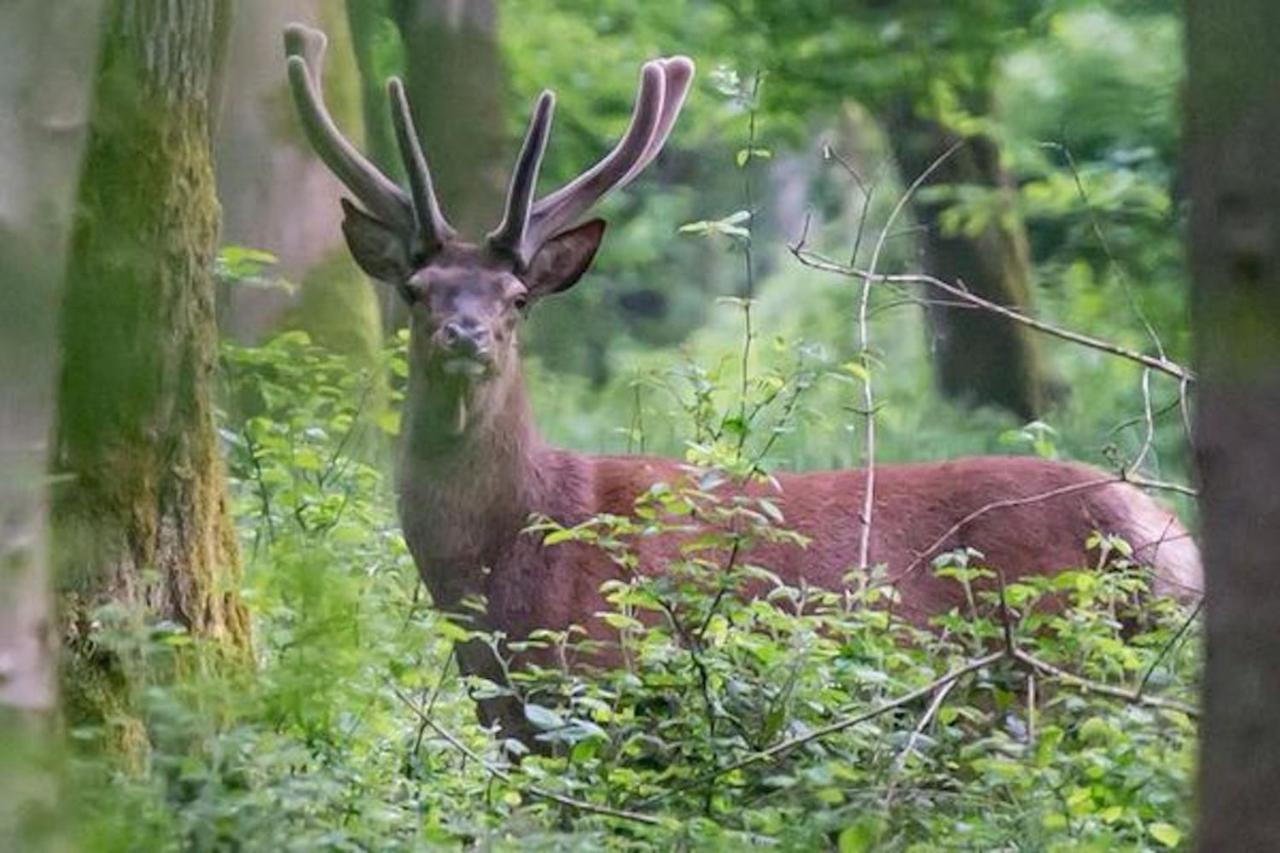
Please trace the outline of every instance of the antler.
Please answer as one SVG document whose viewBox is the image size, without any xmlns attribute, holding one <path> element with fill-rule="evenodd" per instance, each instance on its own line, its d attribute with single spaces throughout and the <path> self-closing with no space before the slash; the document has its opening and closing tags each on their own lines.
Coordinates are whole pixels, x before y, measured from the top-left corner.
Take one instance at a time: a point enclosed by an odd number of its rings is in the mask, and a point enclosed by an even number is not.
<svg viewBox="0 0 1280 853">
<path fill-rule="evenodd" d="M 550 128 L 555 103 L 554 94 L 545 90 L 537 101 L 508 190 L 504 218 L 496 229 L 488 235 L 489 246 L 515 255 L 522 261 L 528 261 L 522 250 L 532 208 L 533 195 Z"/>
<path fill-rule="evenodd" d="M 681 56 L 647 62 L 642 70 L 639 89 L 628 129 L 613 150 L 588 170 L 563 187 L 530 205 L 550 123 L 553 98 L 545 91 L 538 101 L 509 190 L 505 215 L 501 225 L 489 235 L 489 245 L 513 254 L 526 264 L 544 242 L 569 225 L 608 192 L 629 182 L 658 154 L 670 133 L 688 90 L 694 71 L 693 61 Z"/>
<path fill-rule="evenodd" d="M 533 197 L 554 111 L 554 95 L 543 91 L 536 104 L 508 192 L 503 220 L 488 236 L 489 245 L 527 263 L 544 242 L 568 226 L 608 192 L 631 181 L 658 153 L 667 139 L 687 93 L 695 69 L 686 57 L 679 56 L 647 62 L 642 69 L 639 89 L 628 129 L 613 149 L 595 165 L 564 186 L 535 203 Z M 397 77 L 388 82 L 388 92 L 397 141 L 409 180 L 410 195 L 385 176 L 343 136 L 323 103 L 321 77 L 326 40 L 322 32 L 294 23 L 285 29 L 285 42 L 290 83 L 307 138 L 330 170 L 348 187 L 371 214 L 410 239 L 415 237 L 424 253 L 433 253 L 456 234 L 440 209 L 425 156 L 419 143 L 404 87 Z"/>
<path fill-rule="evenodd" d="M 437 199 L 426 158 L 420 144 L 403 85 L 399 78 L 393 77 L 388 83 L 389 96 L 392 103 L 392 115 L 397 140 L 408 176 L 424 251 L 430 254 L 439 249 L 455 232 L 444 217 Z"/>
<path fill-rule="evenodd" d="M 285 46 L 290 84 L 307 138 L 324 163 L 372 214 L 407 237 L 417 236 L 426 252 L 433 252 L 454 233 L 440 211 L 425 158 L 419 144 L 402 85 L 398 79 L 391 80 L 388 85 L 397 137 L 411 186 L 412 198 L 360 153 L 341 133 L 324 104 L 322 95 L 321 72 L 327 42 L 323 33 L 299 24 L 292 24 L 285 29 Z"/>
</svg>

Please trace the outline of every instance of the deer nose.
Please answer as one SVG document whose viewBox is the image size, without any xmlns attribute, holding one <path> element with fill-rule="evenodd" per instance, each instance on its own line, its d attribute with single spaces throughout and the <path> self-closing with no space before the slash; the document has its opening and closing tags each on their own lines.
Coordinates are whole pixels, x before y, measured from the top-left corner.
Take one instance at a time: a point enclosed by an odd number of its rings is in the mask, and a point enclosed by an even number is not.
<svg viewBox="0 0 1280 853">
<path fill-rule="evenodd" d="M 489 343 L 489 336 L 487 330 L 478 322 L 470 318 L 463 318 L 445 323 L 442 329 L 444 342 L 448 348 L 456 354 L 467 356 L 478 356 L 487 352 Z"/>
</svg>

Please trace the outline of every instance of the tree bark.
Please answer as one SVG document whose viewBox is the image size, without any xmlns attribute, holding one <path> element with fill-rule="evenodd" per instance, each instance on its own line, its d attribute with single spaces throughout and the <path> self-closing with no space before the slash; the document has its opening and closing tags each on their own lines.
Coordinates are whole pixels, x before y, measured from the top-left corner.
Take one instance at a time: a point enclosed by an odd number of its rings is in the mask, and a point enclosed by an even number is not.
<svg viewBox="0 0 1280 853">
<path fill-rule="evenodd" d="M 364 153 L 386 174 L 396 180 L 404 182 L 404 173 L 392 124 L 386 87 L 385 71 L 379 64 L 378 47 L 387 27 L 395 27 L 389 15 L 389 0 L 346 0 L 347 20 L 354 54 L 359 73 L 361 92 L 361 108 L 364 118 L 365 140 Z"/>
<path fill-rule="evenodd" d="M 1025 228 L 1013 212 L 1010 178 L 1001 167 L 996 143 L 985 136 L 972 137 L 934 171 L 923 186 L 974 185 L 995 190 L 1006 203 L 1006 209 L 976 234 L 947 233 L 940 222 L 947 203 L 916 200 L 912 207 L 920 225 L 925 271 L 945 281 L 962 282 L 975 293 L 1003 305 L 1028 311 L 1031 300 L 1031 268 Z M 969 404 L 999 406 L 1029 421 L 1044 411 L 1047 401 L 1047 383 L 1037 338 L 1028 328 L 985 312 L 931 305 L 927 310 L 936 378 L 942 394 Z M 899 107 L 887 115 L 889 141 L 906 184 L 923 173 L 960 138 L 935 121 L 920 116 L 908 107 Z"/>
<path fill-rule="evenodd" d="M 277 289 L 232 288 L 225 313 L 228 330 L 236 339 L 254 341 L 283 326 L 306 330 L 317 343 L 354 358 L 362 366 L 374 365 L 379 359 L 382 341 L 377 288 L 363 276 L 348 255 L 341 236 L 339 199 L 345 192 L 313 153 L 302 135 L 284 77 L 281 34 L 288 22 L 301 21 L 326 31 L 330 43 L 324 75 L 326 98 L 335 119 L 349 137 L 358 142 L 362 125 L 360 80 L 342 0 L 278 0 L 242 6 L 231 38 L 228 89 L 237 95 L 224 112 L 216 147 L 219 192 L 224 204 L 224 241 L 269 250 L 280 260 L 280 270 L 287 279 L 301 283 L 300 297 L 289 299 Z"/>
<path fill-rule="evenodd" d="M 1194 282 L 1193 304 L 1199 374 L 1196 450 L 1202 481 L 1201 503 L 1207 588 L 1207 656 L 1203 690 L 1204 712 L 1200 758 L 1198 847 L 1203 851 L 1273 850 L 1280 836 L 1280 811 L 1275 804 L 1280 785 L 1280 728 L 1276 724 L 1280 695 L 1280 445 L 1280 167 L 1274 144 L 1280 136 L 1280 104 L 1274 83 L 1280 75 L 1280 56 L 1265 34 L 1280 31 L 1280 6 L 1270 0 L 1189 1 L 1186 6 L 1189 79 L 1186 119 L 1191 215 L 1191 254 Z"/>
<path fill-rule="evenodd" d="M 150 0 L 111 0 L 99 68 L 62 324 L 63 362 L 58 404 L 57 471 L 63 481 L 55 495 L 56 544 L 64 591 L 68 657 L 68 702 L 72 718 L 111 719 L 119 709 L 118 672 L 109 672 L 92 634 L 97 608 L 108 603 L 146 623 L 165 620 L 235 651 L 247 647 L 249 626 L 239 595 L 239 561 L 214 429 L 212 387 L 217 345 L 212 268 L 220 218 L 212 174 L 209 101 L 215 64 L 215 0 L 157 3 Z"/>
<path fill-rule="evenodd" d="M 58 356 L 57 310 L 63 285 L 73 202 L 85 135 L 101 19 L 101 0 L 76 0 L 52 6 L 37 0 L 21 0 L 0 5 L 0 171 L 0 280 L 6 308 L 0 312 L 0 536 L 0 849 L 44 850 L 58 847 L 61 823 L 57 789 L 57 747 L 53 714 L 56 709 L 56 639 L 46 538 L 48 439 L 52 432 Z"/>
<path fill-rule="evenodd" d="M 467 238 L 476 239 L 496 226 L 501 217 L 508 170 L 504 158 L 505 141 L 504 78 L 496 33 L 497 13 L 495 0 L 392 0 L 392 11 L 404 45 L 408 95 L 431 167 L 434 183 L 446 216 Z"/>
</svg>

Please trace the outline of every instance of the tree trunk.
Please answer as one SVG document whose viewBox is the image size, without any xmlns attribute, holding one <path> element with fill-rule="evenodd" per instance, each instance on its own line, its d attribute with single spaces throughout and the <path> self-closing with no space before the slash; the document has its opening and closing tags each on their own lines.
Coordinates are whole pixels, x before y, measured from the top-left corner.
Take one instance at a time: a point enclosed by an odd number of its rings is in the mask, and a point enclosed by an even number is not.
<svg viewBox="0 0 1280 853">
<path fill-rule="evenodd" d="M 1280 168 L 1274 145 L 1280 134 L 1280 104 L 1274 83 L 1280 76 L 1280 54 L 1263 34 L 1280 31 L 1280 6 L 1272 0 L 1191 1 L 1187 5 L 1188 64 L 1187 143 L 1192 210 L 1191 247 L 1194 281 L 1193 307 L 1200 378 L 1196 447 L 1202 482 L 1201 501 L 1207 588 L 1207 651 L 1199 787 L 1199 850 L 1237 851 L 1274 849 L 1280 836 L 1280 729 L 1275 725 L 1280 698 L 1280 446 Z"/>
<path fill-rule="evenodd" d="M 496 30 L 497 14 L 495 0 L 392 0 L 393 13 L 404 45 L 408 94 L 429 160 L 437 192 L 447 218 L 467 237 L 475 240 L 497 225 L 501 216 L 508 169 L 505 160 L 504 81 Z"/>
<path fill-rule="evenodd" d="M 236 536 L 228 515 L 224 476 L 214 429 L 212 387 L 217 345 L 212 267 L 220 220 L 211 164 L 210 97 L 215 60 L 216 0 L 157 3 L 146 0 L 111 0 L 99 69 L 63 315 L 57 470 L 62 480 L 55 497 L 56 544 L 66 600 L 70 716 L 114 722 L 128 717 L 114 673 L 93 641 L 95 610 L 108 602 L 143 622 L 168 621 L 235 651 L 246 648 L 249 628 L 238 591 L 240 576 Z"/>
<path fill-rule="evenodd" d="M 389 15 L 389 0 L 346 0 L 347 19 L 354 55 L 359 72 L 361 92 L 360 102 L 364 119 L 365 139 L 364 153 L 386 174 L 399 181 L 404 182 L 404 172 L 393 130 L 386 87 L 387 70 L 379 64 L 379 49 L 386 47 L 380 44 L 388 27 L 395 27 Z"/>
<path fill-rule="evenodd" d="M 1031 268 L 1025 228 L 1013 212 L 1009 177 L 1000 166 L 998 147 L 989 137 L 972 137 L 935 170 L 923 186 L 972 185 L 994 189 L 1007 200 L 1007 208 L 976 234 L 947 233 L 940 220 L 948 204 L 916 200 L 912 208 L 923 230 L 921 238 L 926 273 L 944 280 L 963 283 L 974 292 L 997 303 L 1027 311 L 1030 304 Z M 940 391 L 946 396 L 974 405 L 994 405 L 1005 409 L 1029 421 L 1044 410 L 1048 397 L 1039 344 L 1032 330 L 987 312 L 932 305 L 927 310 L 935 371 Z M 888 137 L 906 184 L 925 172 L 959 137 L 935 121 L 919 116 L 909 107 L 899 107 L 888 115 Z"/>
<path fill-rule="evenodd" d="M 386 70 L 378 66 L 375 49 L 388 21 L 398 30 L 408 95 L 431 167 L 436 190 L 448 220 L 468 239 L 477 239 L 498 223 L 506 189 L 504 76 L 497 39 L 497 12 L 494 0 L 347 0 L 348 19 L 361 79 L 368 156 L 390 176 L 402 177 L 403 169 L 392 133 L 385 84 Z M 385 288 L 380 296 L 384 329 L 402 328 L 408 318 L 402 302 L 391 288 Z"/>
<path fill-rule="evenodd" d="M 280 261 L 280 270 L 287 279 L 301 283 L 301 297 L 292 300 L 274 288 L 233 287 L 226 302 L 227 328 L 236 339 L 255 341 L 282 325 L 307 331 L 317 343 L 352 357 L 366 368 L 379 360 L 382 341 L 376 286 L 364 277 L 347 254 L 340 231 L 341 211 L 338 202 L 344 191 L 306 144 L 285 82 L 281 34 L 288 22 L 301 21 L 323 29 L 331 41 L 324 74 L 327 100 L 337 122 L 351 138 L 359 140 L 362 121 L 360 81 L 342 0 L 278 0 L 243 5 L 231 37 L 227 87 L 237 95 L 224 112 L 216 148 L 219 193 L 224 205 L 224 242 L 270 250 Z"/>
<path fill-rule="evenodd" d="M 48 439 L 52 431 L 57 369 L 57 310 L 63 285 L 74 195 L 85 135 L 101 17 L 101 0 L 77 0 L 52 6 L 38 0 L 21 0 L 0 5 L 0 128 L 0 281 L 6 302 L 0 318 L 0 464 L 0 757 L 0 850 L 40 850 L 57 848 L 61 822 L 57 792 L 57 751 L 53 717 L 56 706 L 56 638 L 46 540 Z"/>
</svg>

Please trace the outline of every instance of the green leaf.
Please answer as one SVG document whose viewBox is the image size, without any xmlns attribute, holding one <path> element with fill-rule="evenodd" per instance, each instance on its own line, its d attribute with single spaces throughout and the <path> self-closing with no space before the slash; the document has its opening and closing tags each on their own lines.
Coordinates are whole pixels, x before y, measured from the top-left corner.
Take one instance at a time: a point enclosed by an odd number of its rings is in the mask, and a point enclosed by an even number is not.
<svg viewBox="0 0 1280 853">
<path fill-rule="evenodd" d="M 394 436 L 399 434 L 401 421 L 401 415 L 399 411 L 385 410 L 378 415 L 376 422 L 379 429 L 386 434 Z"/>
<path fill-rule="evenodd" d="M 562 717 L 553 710 L 537 704 L 529 703 L 524 706 L 524 713 L 527 720 L 535 726 L 544 731 L 548 731 L 565 727 L 565 722 Z"/>
<path fill-rule="evenodd" d="M 1179 845 L 1182 838 L 1182 832 L 1177 828 L 1169 823 L 1161 822 L 1157 822 L 1147 825 L 1147 832 L 1159 843 L 1168 848 L 1173 848 Z"/>
<path fill-rule="evenodd" d="M 580 538 L 577 530 L 573 528 L 565 528 L 567 529 L 556 530 L 549 533 L 544 537 L 543 542 L 545 546 L 553 545 L 568 541 L 574 541 Z"/>
<path fill-rule="evenodd" d="M 750 231 L 741 224 L 749 221 L 751 217 L 750 211 L 740 210 L 728 216 L 718 220 L 703 220 L 689 223 L 679 226 L 678 233 L 710 236 L 718 235 L 741 239 L 747 239 L 750 235 Z"/>
<path fill-rule="evenodd" d="M 838 847 L 839 853 L 864 853 L 875 849 L 883 830 L 883 823 L 881 819 L 874 817 L 863 817 L 855 823 L 841 831 L 838 840 Z"/>
<path fill-rule="evenodd" d="M 775 523 L 782 524 L 785 520 L 782 511 L 770 500 L 762 497 L 757 499 L 757 502 L 760 507 Z"/>
</svg>

